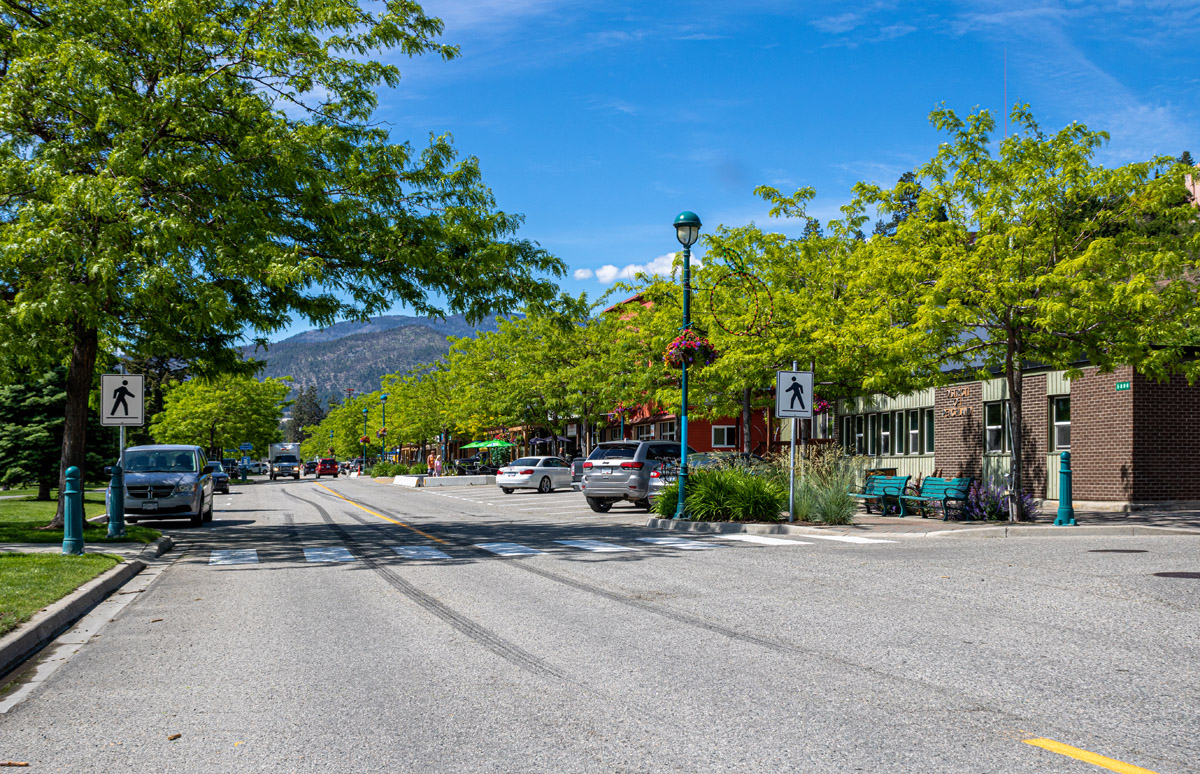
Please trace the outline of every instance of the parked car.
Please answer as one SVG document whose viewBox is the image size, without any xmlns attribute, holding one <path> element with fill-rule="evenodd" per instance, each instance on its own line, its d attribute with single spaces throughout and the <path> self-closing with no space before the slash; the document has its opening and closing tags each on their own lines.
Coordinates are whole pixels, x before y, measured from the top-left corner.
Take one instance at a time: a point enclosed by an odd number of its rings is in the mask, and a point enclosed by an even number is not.
<svg viewBox="0 0 1200 774">
<path fill-rule="evenodd" d="M 571 480 L 571 486 L 574 491 L 582 491 L 583 466 L 585 461 L 583 457 L 577 457 L 570 462 L 572 475 Z"/>
<path fill-rule="evenodd" d="M 496 475 L 502 466 L 493 464 L 488 456 L 481 455 L 453 460 L 452 467 L 456 475 Z"/>
<path fill-rule="evenodd" d="M 339 472 L 339 467 L 335 458 L 323 458 L 319 460 L 315 473 L 318 480 L 322 475 L 330 475 L 337 479 Z"/>
<path fill-rule="evenodd" d="M 230 458 L 224 458 L 219 461 L 221 469 L 231 478 L 236 478 L 240 476 L 240 467 L 236 459 Z"/>
<path fill-rule="evenodd" d="M 212 472 L 213 488 L 214 492 L 229 493 L 230 474 L 226 472 L 223 465 L 223 461 L 210 461 L 210 465 L 213 469 Z"/>
<path fill-rule="evenodd" d="M 305 461 L 302 475 L 315 474 L 317 471 L 319 464 L 319 459 L 314 458 L 307 461 Z"/>
<path fill-rule="evenodd" d="M 740 452 L 703 452 L 693 455 L 689 453 L 688 458 L 689 471 L 701 468 L 714 468 L 731 467 L 744 468 L 752 471 L 765 462 L 763 458 L 757 455 Z"/>
<path fill-rule="evenodd" d="M 571 483 L 570 469 L 566 460 L 553 456 L 535 456 L 520 458 L 498 469 L 496 476 L 497 484 L 505 494 L 510 494 L 516 489 L 535 489 L 542 493 L 552 492 L 556 487 L 569 487 Z"/>
<path fill-rule="evenodd" d="M 661 476 L 653 475 L 665 466 L 677 466 L 680 449 L 679 443 L 666 441 L 611 441 L 599 443 L 583 464 L 584 471 L 581 487 L 589 506 L 594 512 L 607 513 L 615 502 L 630 501 L 648 511 L 652 500 L 661 489 Z M 689 448 L 689 455 L 695 453 Z"/>
<path fill-rule="evenodd" d="M 191 445 L 148 445 L 131 447 L 123 452 L 121 462 L 124 472 L 124 509 L 127 522 L 134 523 L 141 519 L 171 519 L 188 518 L 194 527 L 212 519 L 214 482 L 212 474 L 216 468 L 207 460 L 202 447 Z"/>
<path fill-rule="evenodd" d="M 267 467 L 266 463 L 260 460 L 253 460 L 249 462 L 248 469 L 248 473 L 252 475 L 261 475 L 267 473 Z"/>
</svg>

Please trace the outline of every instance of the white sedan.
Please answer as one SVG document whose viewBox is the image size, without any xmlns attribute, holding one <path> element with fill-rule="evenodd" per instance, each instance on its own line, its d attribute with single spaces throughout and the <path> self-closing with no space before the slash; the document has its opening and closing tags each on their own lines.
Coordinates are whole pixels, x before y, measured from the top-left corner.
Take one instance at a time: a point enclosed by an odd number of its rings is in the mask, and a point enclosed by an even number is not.
<svg viewBox="0 0 1200 774">
<path fill-rule="evenodd" d="M 552 456 L 521 457 L 499 469 L 496 476 L 496 482 L 504 493 L 510 494 L 517 488 L 536 489 L 542 493 L 552 492 L 556 487 L 571 488 L 571 472 L 569 464 L 561 458 Z"/>
</svg>

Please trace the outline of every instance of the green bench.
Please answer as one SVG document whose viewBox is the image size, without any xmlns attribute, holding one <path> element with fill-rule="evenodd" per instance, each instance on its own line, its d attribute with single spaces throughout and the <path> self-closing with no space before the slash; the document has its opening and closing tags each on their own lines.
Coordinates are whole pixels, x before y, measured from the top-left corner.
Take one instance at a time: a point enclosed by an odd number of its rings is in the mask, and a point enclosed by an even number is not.
<svg viewBox="0 0 1200 774">
<path fill-rule="evenodd" d="M 864 506 L 869 514 L 871 510 L 872 501 L 878 501 L 881 514 L 886 514 L 888 508 L 887 499 L 891 498 L 893 502 L 897 501 L 907 488 L 911 476 L 868 475 L 862 491 L 847 493 L 852 497 L 864 500 Z"/>
<path fill-rule="evenodd" d="M 920 488 L 911 494 L 904 493 L 898 497 L 901 518 L 908 514 L 908 507 L 912 507 L 926 519 L 930 510 L 940 508 L 945 522 L 953 515 L 957 519 L 966 517 L 966 500 L 968 492 L 973 481 L 973 477 L 947 478 L 928 476 L 921 480 Z"/>
</svg>

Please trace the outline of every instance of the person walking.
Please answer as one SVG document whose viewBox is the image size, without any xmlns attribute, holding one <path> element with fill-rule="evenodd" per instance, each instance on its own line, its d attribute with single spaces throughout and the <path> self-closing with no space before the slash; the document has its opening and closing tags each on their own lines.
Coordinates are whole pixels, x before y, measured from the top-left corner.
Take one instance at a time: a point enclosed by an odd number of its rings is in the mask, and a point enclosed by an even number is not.
<svg viewBox="0 0 1200 774">
<path fill-rule="evenodd" d="M 436 454 L 434 451 L 430 451 L 426 461 L 427 472 L 431 475 L 435 474 L 434 473 Z"/>
<path fill-rule="evenodd" d="M 442 474 L 442 461 L 439 453 L 434 459 L 434 476 L 439 478 Z"/>
</svg>

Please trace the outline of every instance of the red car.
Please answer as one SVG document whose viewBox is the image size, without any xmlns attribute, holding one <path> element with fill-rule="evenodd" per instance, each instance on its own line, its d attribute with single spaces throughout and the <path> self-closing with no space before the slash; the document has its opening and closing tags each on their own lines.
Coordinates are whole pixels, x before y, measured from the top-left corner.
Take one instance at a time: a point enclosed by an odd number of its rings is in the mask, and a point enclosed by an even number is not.
<svg viewBox="0 0 1200 774">
<path fill-rule="evenodd" d="M 338 462 L 333 458 L 323 458 L 319 460 L 316 471 L 316 478 L 318 479 L 323 475 L 331 475 L 336 479 L 338 476 Z"/>
</svg>

